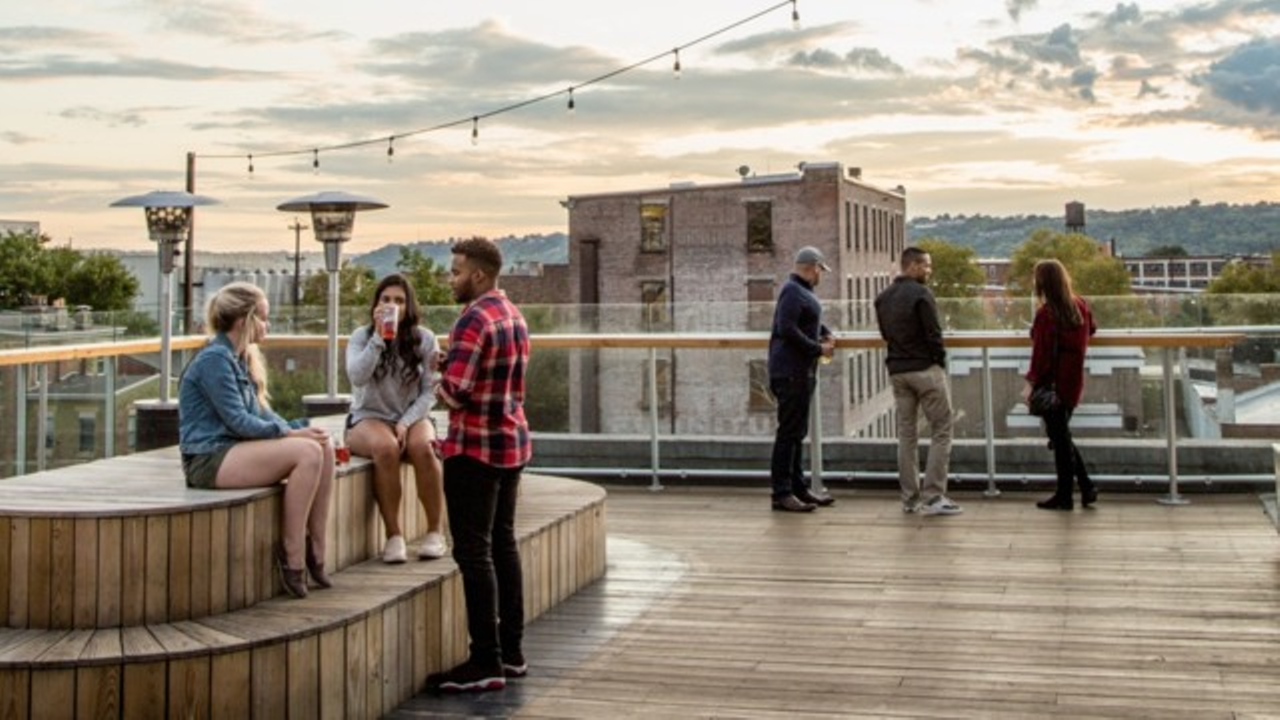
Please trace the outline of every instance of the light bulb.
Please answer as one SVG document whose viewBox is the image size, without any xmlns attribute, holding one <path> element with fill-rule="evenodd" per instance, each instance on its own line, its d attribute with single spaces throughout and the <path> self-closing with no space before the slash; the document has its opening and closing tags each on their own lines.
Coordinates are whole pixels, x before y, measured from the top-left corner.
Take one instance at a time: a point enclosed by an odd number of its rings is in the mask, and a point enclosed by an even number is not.
<svg viewBox="0 0 1280 720">
<path fill-rule="evenodd" d="M 313 149 L 313 174 L 318 176 L 319 168 L 318 149 Z"/>
<path fill-rule="evenodd" d="M 478 123 L 478 117 L 473 117 L 473 126 L 471 136 L 471 143 L 473 146 L 478 145 L 479 140 Z"/>
<path fill-rule="evenodd" d="M 389 164 L 393 162 L 394 156 L 394 149 L 393 144 L 394 140 L 394 136 L 388 138 L 388 146 L 386 154 L 387 156 L 387 161 Z"/>
<path fill-rule="evenodd" d="M 682 70 L 679 52 L 678 48 L 673 50 L 675 57 L 673 67 L 673 72 L 676 80 L 681 79 Z"/>
<path fill-rule="evenodd" d="M 792 26 L 794 30 L 800 30 L 800 18 L 797 6 L 797 0 L 792 0 Z"/>
<path fill-rule="evenodd" d="M 248 171 L 250 179 L 254 178 L 253 177 L 254 169 L 253 158 L 252 154 L 248 154 Z"/>
<path fill-rule="evenodd" d="M 572 87 L 568 88 L 568 93 L 567 112 L 574 115 L 576 106 Z"/>
</svg>

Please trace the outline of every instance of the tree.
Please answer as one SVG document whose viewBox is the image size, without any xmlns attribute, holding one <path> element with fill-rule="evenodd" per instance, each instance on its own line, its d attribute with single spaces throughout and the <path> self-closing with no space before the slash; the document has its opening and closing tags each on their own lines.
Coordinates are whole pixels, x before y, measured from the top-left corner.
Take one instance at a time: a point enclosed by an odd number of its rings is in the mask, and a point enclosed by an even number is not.
<svg viewBox="0 0 1280 720">
<path fill-rule="evenodd" d="M 1189 254 L 1183 245 L 1159 245 L 1151 248 L 1144 253 L 1144 257 L 1187 257 Z"/>
<path fill-rule="evenodd" d="M 1259 267 L 1237 260 L 1228 263 L 1219 276 L 1207 286 L 1205 292 L 1211 294 L 1249 294 L 1266 293 L 1271 294 L 1280 293 L 1280 251 L 1273 251 L 1270 267 Z"/>
<path fill-rule="evenodd" d="M 1205 289 L 1206 305 L 1215 325 L 1274 325 L 1280 307 L 1280 251 L 1273 251 L 1270 267 L 1258 267 L 1236 259 L 1228 264 L 1220 275 Z"/>
<path fill-rule="evenodd" d="M 938 298 L 973 298 L 980 294 L 985 283 L 985 275 L 976 262 L 976 251 L 972 248 L 953 244 L 939 238 L 930 237 L 919 240 L 913 244 L 931 255 L 933 270 L 929 285 Z"/>
<path fill-rule="evenodd" d="M 1043 259 L 1053 258 L 1062 262 L 1070 275 L 1076 292 L 1084 296 L 1122 296 L 1132 294 L 1130 275 L 1120 259 L 1104 253 L 1103 244 L 1083 234 L 1057 232 L 1042 228 L 1035 231 L 1012 253 L 1008 282 L 1007 294 L 1014 297 L 1026 296 L 1032 294 L 1034 283 L 1032 275 L 1035 263 Z"/>
<path fill-rule="evenodd" d="M 0 241 L 0 309 L 15 309 L 31 302 L 32 296 L 44 296 L 50 300 L 63 299 L 70 306 L 85 305 L 101 311 L 127 310 L 140 290 L 138 281 L 115 256 L 102 253 L 84 254 L 67 247 L 48 248 L 49 238 L 40 234 L 9 232 Z"/>
<path fill-rule="evenodd" d="M 120 311 L 130 309 L 139 291 L 139 281 L 122 263 L 118 257 L 103 253 L 91 253 L 81 257 L 62 280 L 63 294 L 70 304 L 91 306 L 95 311 Z"/>
<path fill-rule="evenodd" d="M 31 296 L 47 294 L 48 282 L 46 275 L 47 265 L 43 262 L 44 246 L 50 239 L 46 236 L 30 232 L 17 233 L 9 230 L 0 241 L 0 309 L 13 310 L 31 303 Z"/>
<path fill-rule="evenodd" d="M 448 283 L 444 279 L 448 271 L 429 257 L 425 256 L 420 249 L 403 246 L 399 248 L 400 258 L 395 265 L 408 277 L 413 286 L 420 306 L 454 305 L 455 301 Z"/>
<path fill-rule="evenodd" d="M 373 269 L 344 260 L 339 271 L 339 307 L 366 307 L 371 305 L 373 292 L 377 282 Z M 303 288 L 302 305 L 327 305 L 328 295 L 329 272 L 315 274 L 307 278 Z"/>
</svg>

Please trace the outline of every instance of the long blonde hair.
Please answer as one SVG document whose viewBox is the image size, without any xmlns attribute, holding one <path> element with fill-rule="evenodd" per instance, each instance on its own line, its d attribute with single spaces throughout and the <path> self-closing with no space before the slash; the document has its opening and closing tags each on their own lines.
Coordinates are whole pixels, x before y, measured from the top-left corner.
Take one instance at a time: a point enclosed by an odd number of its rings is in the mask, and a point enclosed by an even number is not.
<svg viewBox="0 0 1280 720">
<path fill-rule="evenodd" d="M 211 333 L 230 333 L 237 320 L 244 319 L 239 332 L 239 337 L 231 337 L 233 344 L 243 347 L 250 378 L 255 385 L 257 397 L 263 408 L 270 408 L 270 395 L 268 390 L 267 365 L 258 344 L 251 341 L 258 304 L 266 298 L 264 292 L 254 284 L 246 282 L 232 282 L 220 288 L 209 301 L 206 312 L 207 327 Z"/>
</svg>

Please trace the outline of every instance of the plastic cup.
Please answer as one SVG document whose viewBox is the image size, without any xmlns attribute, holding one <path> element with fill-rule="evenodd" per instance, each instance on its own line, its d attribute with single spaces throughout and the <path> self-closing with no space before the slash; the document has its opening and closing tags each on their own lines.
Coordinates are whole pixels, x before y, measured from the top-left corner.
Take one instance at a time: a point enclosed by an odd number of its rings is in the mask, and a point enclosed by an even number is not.
<svg viewBox="0 0 1280 720">
<path fill-rule="evenodd" d="M 332 436 L 333 440 L 336 465 L 345 465 L 349 463 L 351 458 L 349 447 L 345 444 L 345 440 L 341 433 L 336 433 Z"/>
<path fill-rule="evenodd" d="M 398 322 L 399 308 L 395 305 L 387 305 L 381 311 L 378 325 L 381 336 L 386 340 L 393 340 L 396 336 Z"/>
</svg>

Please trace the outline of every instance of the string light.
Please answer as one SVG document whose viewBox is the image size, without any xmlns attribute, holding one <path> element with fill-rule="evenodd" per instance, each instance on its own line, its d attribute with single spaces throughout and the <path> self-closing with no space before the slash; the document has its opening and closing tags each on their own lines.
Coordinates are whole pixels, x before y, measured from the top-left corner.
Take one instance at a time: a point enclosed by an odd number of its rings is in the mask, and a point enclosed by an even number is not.
<svg viewBox="0 0 1280 720">
<path fill-rule="evenodd" d="M 255 153 L 260 157 L 281 157 L 297 155 L 309 152 L 313 155 L 312 165 L 314 174 L 319 174 L 319 150 L 332 151 L 350 149 L 381 143 L 385 140 L 388 144 L 387 156 L 390 163 L 394 154 L 393 145 L 394 139 L 458 127 L 468 122 L 472 124 L 471 140 L 473 145 L 479 145 L 478 120 L 514 111 L 564 94 L 568 95 L 568 111 L 573 114 L 575 106 L 574 90 L 602 82 L 661 60 L 670 54 L 674 54 L 673 72 L 678 80 L 681 76 L 680 51 L 705 42 L 790 5 L 793 25 L 798 27 L 799 17 L 796 0 L 782 0 L 771 6 L 684 44 L 571 86 L 565 90 L 554 91 L 478 114 L 392 135 L 371 139 L 358 140 L 329 146 L 291 149 Z M 190 153 L 196 157 L 212 159 L 243 158 L 242 154 L 204 154 Z M 254 172 L 252 159 L 254 154 L 248 154 L 250 175 Z"/>
<path fill-rule="evenodd" d="M 791 16 L 792 20 L 792 26 L 794 30 L 800 30 L 800 17 L 797 6 L 797 0 L 791 0 L 792 10 Z"/>
<path fill-rule="evenodd" d="M 251 153 L 247 155 L 248 159 L 248 172 L 251 180 L 254 176 L 253 174 L 254 172 L 253 155 Z"/>
</svg>

